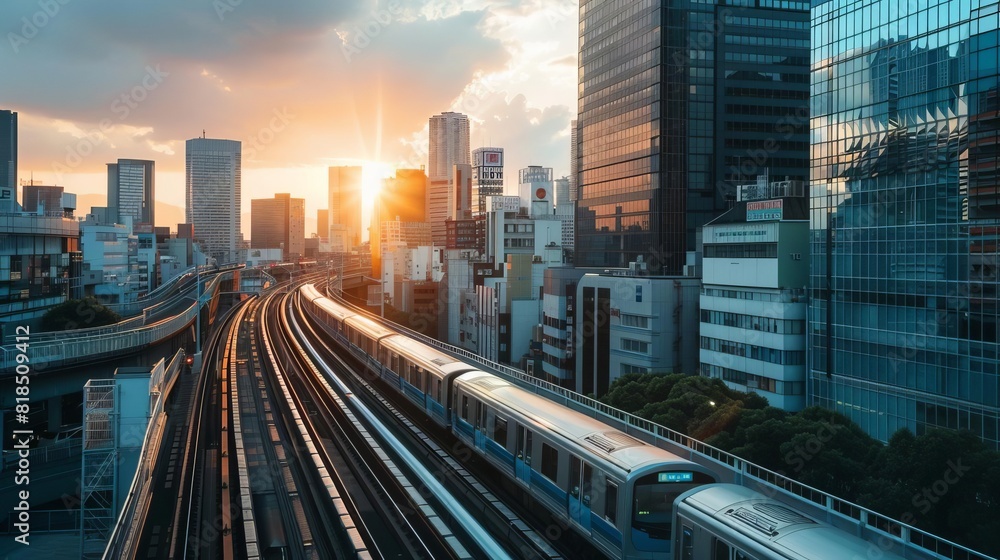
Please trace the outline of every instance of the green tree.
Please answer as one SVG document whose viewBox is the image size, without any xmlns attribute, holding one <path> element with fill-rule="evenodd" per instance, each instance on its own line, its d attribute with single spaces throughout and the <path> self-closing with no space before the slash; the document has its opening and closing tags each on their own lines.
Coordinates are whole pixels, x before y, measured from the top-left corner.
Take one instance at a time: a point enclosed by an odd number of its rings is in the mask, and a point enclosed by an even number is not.
<svg viewBox="0 0 1000 560">
<path fill-rule="evenodd" d="M 103 305 L 93 296 L 80 299 L 72 299 L 55 306 L 48 310 L 42 317 L 42 331 L 62 331 L 104 326 L 116 323 L 122 320 L 121 316 Z"/>
<path fill-rule="evenodd" d="M 933 429 L 917 437 L 906 429 L 896 433 L 878 454 L 858 502 L 876 511 L 977 550 L 996 556 L 1000 554 L 1000 452 L 988 448 L 977 435 L 970 432 Z"/>
</svg>

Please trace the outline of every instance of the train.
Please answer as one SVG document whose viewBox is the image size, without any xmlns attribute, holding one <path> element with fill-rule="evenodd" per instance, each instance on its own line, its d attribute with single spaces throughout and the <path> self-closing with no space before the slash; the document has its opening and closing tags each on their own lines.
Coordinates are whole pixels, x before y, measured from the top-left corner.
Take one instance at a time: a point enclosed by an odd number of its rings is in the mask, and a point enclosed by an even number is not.
<svg viewBox="0 0 1000 560">
<path fill-rule="evenodd" d="M 809 519 L 788 506 L 736 485 L 723 484 L 712 470 L 519 387 L 498 376 L 397 331 L 323 295 L 313 284 L 299 287 L 299 304 L 312 321 L 361 362 L 370 374 L 414 404 L 434 423 L 465 443 L 548 512 L 610 558 L 696 560 L 707 558 L 724 560 L 805 559 L 838 549 L 822 543 L 823 550 L 808 553 L 791 545 L 795 537 L 781 538 L 789 526 L 804 534 L 820 534 L 782 520 L 794 513 L 795 519 Z M 810 519 L 826 536 L 835 535 L 845 543 L 844 552 L 870 546 L 865 540 Z M 746 508 L 747 515 L 727 515 L 707 510 L 705 505 L 728 501 Z M 758 535 L 761 528 L 747 519 L 764 524 L 767 513 L 778 516 L 770 537 Z M 762 511 L 754 513 L 754 503 L 764 504 Z M 853 555 L 834 556 L 821 556 L 849 560 Z M 899 559 L 888 552 L 878 558 Z"/>
</svg>

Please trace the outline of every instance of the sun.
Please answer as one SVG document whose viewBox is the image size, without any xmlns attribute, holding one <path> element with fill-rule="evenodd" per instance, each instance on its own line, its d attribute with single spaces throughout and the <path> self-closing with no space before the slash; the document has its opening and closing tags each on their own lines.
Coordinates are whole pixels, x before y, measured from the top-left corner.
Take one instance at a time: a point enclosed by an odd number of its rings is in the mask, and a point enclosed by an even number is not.
<svg viewBox="0 0 1000 560">
<path fill-rule="evenodd" d="M 362 170 L 362 189 L 363 223 L 367 224 L 370 222 L 370 218 L 373 206 L 378 194 L 381 190 L 384 180 L 390 177 L 394 174 L 394 168 L 388 164 L 377 162 L 365 162 L 361 164 Z"/>
</svg>

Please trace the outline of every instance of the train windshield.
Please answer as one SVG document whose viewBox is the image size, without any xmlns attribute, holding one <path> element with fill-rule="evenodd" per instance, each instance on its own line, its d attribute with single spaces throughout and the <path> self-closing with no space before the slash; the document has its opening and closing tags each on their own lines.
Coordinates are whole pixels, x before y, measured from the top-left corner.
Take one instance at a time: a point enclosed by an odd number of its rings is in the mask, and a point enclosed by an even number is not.
<svg viewBox="0 0 1000 560">
<path fill-rule="evenodd" d="M 665 471 L 644 476 L 636 481 L 633 494 L 633 511 L 632 522 L 633 528 L 646 533 L 651 539 L 671 540 L 674 501 L 680 494 L 703 484 L 714 482 L 711 477 L 702 473 L 687 471 Z"/>
</svg>

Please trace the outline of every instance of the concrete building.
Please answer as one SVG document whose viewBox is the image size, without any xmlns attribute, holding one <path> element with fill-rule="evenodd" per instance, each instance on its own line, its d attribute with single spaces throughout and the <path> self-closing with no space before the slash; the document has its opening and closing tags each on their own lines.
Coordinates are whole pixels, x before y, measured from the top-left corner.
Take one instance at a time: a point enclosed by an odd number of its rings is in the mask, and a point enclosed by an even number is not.
<svg viewBox="0 0 1000 560">
<path fill-rule="evenodd" d="M 805 327 L 809 265 L 808 242 L 808 203 L 804 183 L 777 182 L 768 184 L 764 178 L 759 185 L 742 186 L 735 207 L 703 228 L 703 285 L 700 315 L 700 371 L 702 375 L 723 380 L 731 388 L 746 392 L 755 392 L 767 398 L 770 405 L 789 411 L 800 411 L 805 405 L 806 362 L 805 357 L 806 340 Z"/>
<path fill-rule="evenodd" d="M 488 202 L 491 196 L 504 196 L 504 149 L 497 147 L 481 147 L 473 151 L 472 184 L 472 210 L 473 216 L 482 216 L 489 210 Z"/>
<path fill-rule="evenodd" d="M 426 205 L 427 219 L 432 225 L 435 245 L 444 246 L 446 242 L 445 222 L 449 219 L 463 219 L 455 214 L 455 207 L 462 204 L 460 195 L 456 196 L 455 189 L 454 165 L 470 165 L 469 118 L 461 113 L 446 112 L 429 118 L 429 145 L 427 173 L 429 182 Z"/>
<path fill-rule="evenodd" d="M 576 324 L 576 305 L 577 284 L 587 271 L 570 267 L 550 267 L 544 271 L 544 283 L 542 299 L 542 314 L 543 334 L 542 343 L 543 361 L 542 368 L 545 380 L 570 389 L 576 389 L 576 350 L 575 346 Z"/>
<path fill-rule="evenodd" d="M 576 391 L 584 394 L 605 395 L 613 380 L 630 373 L 696 373 L 698 366 L 698 305 L 700 282 L 698 278 L 641 276 L 643 263 L 635 263 L 632 268 L 607 274 L 586 273 L 577 284 L 574 337 L 576 353 Z"/>
<path fill-rule="evenodd" d="M 998 134 L 998 47 L 996 4 L 974 3 L 969 10 L 936 0 L 902 4 L 888 0 L 875 0 L 858 7 L 843 0 L 819 0 L 812 3 L 812 121 L 811 217 L 808 402 L 846 414 L 870 435 L 885 442 L 903 427 L 919 435 L 936 427 L 972 431 L 990 447 L 1000 449 L 1000 362 L 997 247 L 1000 240 L 1000 181 L 997 174 Z"/>
<path fill-rule="evenodd" d="M 241 158 L 242 150 L 240 141 L 200 138 L 186 141 L 186 222 L 192 224 L 205 252 L 220 263 L 235 262 L 242 241 L 241 224 Z"/>
<path fill-rule="evenodd" d="M 362 212 L 362 168 L 358 166 L 329 167 L 328 181 L 328 203 L 330 230 L 328 236 L 334 252 L 350 252 L 361 246 L 363 237 Z"/>
<path fill-rule="evenodd" d="M 50 186 L 42 185 L 26 184 L 22 186 L 21 206 L 24 212 L 35 213 L 41 211 L 47 213 L 60 213 L 64 212 L 63 203 L 64 187 L 60 186 Z"/>
<path fill-rule="evenodd" d="M 120 159 L 115 163 L 107 163 L 107 206 L 113 213 L 115 222 L 124 224 L 129 217 L 134 225 L 143 224 L 155 225 L 155 162 L 147 160 Z"/>
<path fill-rule="evenodd" d="M 150 273 L 147 262 L 140 261 L 139 248 L 139 239 L 130 226 L 121 224 L 103 223 L 92 214 L 80 224 L 80 240 L 83 262 L 82 275 L 85 295 L 93 296 L 106 305 L 129 304 L 150 291 L 149 281 Z"/>
<path fill-rule="evenodd" d="M 696 230 L 725 211 L 735 198 L 735 186 L 751 181 L 766 167 L 773 175 L 803 181 L 809 179 L 809 2 L 799 1 L 732 3 L 703 2 L 678 3 L 656 0 L 641 3 L 582 0 L 580 4 L 580 70 L 578 118 L 578 185 L 575 266 L 624 268 L 641 256 L 652 274 L 681 275 L 688 252 L 696 251 Z"/>
<path fill-rule="evenodd" d="M 317 235 L 323 242 L 327 242 L 329 238 L 329 228 L 330 224 L 329 217 L 329 209 L 321 209 L 317 211 Z"/>
<path fill-rule="evenodd" d="M 562 223 L 562 245 L 564 252 L 564 260 L 571 263 L 573 258 L 575 231 L 575 204 L 570 198 L 570 179 L 565 177 L 554 181 L 556 197 L 556 203 L 555 214 Z"/>
<path fill-rule="evenodd" d="M 12 335 L 16 326 L 25 325 L 36 331 L 42 315 L 50 308 L 72 298 L 82 297 L 81 277 L 82 259 L 80 248 L 80 225 L 75 219 L 59 216 L 43 216 L 19 213 L 0 213 L 0 237 L 11 242 L 0 244 L 0 335 Z"/>
<path fill-rule="evenodd" d="M 305 255 L 305 199 L 291 198 L 289 193 L 278 193 L 271 199 L 251 199 L 251 232 L 250 249 L 281 249 L 284 260 L 297 259 Z"/>
</svg>

